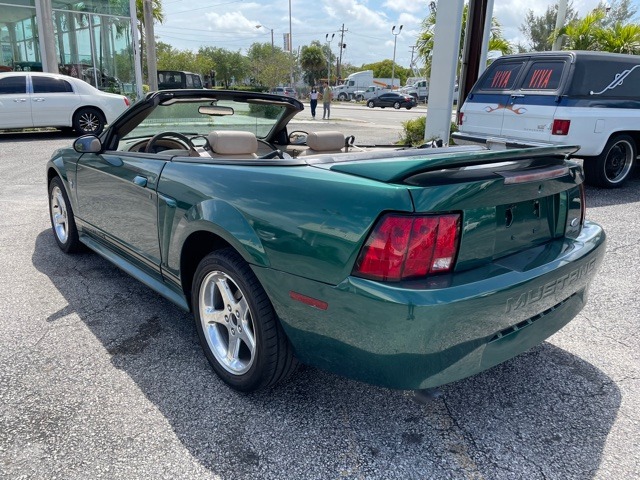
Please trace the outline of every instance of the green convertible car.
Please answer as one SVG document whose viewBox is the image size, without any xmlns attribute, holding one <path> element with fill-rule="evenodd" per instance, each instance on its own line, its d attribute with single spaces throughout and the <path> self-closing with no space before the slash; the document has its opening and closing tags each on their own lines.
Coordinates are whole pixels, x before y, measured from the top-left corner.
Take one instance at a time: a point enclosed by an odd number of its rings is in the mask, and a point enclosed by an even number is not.
<svg viewBox="0 0 640 480">
<path fill-rule="evenodd" d="M 56 151 L 46 167 L 52 228 L 59 247 L 68 254 L 86 246 L 194 315 L 202 347 L 215 372 L 230 386 L 243 392 L 266 388 L 291 375 L 299 361 L 366 382 L 398 389 L 422 390 L 460 379 L 498 364 L 538 344 L 569 322 L 585 305 L 589 285 L 603 259 L 606 237 L 601 227 L 586 220 L 581 166 L 567 159 L 576 147 L 551 147 L 498 151 L 479 147 L 419 148 L 356 146 L 353 137 L 337 131 L 289 132 L 286 125 L 304 106 L 291 97 L 233 91 L 179 90 L 152 92 L 121 115 L 99 136 L 81 136 L 71 148 Z"/>
</svg>

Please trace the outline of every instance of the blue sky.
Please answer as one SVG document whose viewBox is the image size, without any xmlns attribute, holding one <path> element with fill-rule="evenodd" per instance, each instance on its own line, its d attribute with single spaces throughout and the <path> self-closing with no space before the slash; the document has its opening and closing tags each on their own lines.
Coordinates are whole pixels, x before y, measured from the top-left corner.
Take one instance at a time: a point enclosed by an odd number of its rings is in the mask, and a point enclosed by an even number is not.
<svg viewBox="0 0 640 480">
<path fill-rule="evenodd" d="M 392 31 L 392 26 L 405 26 L 397 38 L 396 59 L 398 64 L 408 67 L 411 59 L 411 46 L 415 44 L 421 21 L 428 13 L 428 0 L 291 0 L 291 24 L 294 50 L 315 40 L 325 41 L 326 34 L 336 34 L 330 47 L 337 54 L 342 23 L 346 31 L 343 42 L 348 46 L 343 51 L 342 60 L 357 66 L 392 58 L 394 38 Z M 245 52 L 253 42 L 271 42 L 270 29 L 274 29 L 274 43 L 283 47 L 283 34 L 289 32 L 289 0 L 256 1 L 246 0 L 200 0 L 188 2 L 181 0 L 164 0 L 165 23 L 156 26 L 156 34 L 159 39 L 180 49 L 196 50 L 201 46 L 213 46 Z M 505 37 L 511 41 L 523 40 L 519 30 L 523 18 L 529 8 L 538 13 L 544 12 L 548 5 L 555 2 L 540 0 L 494 0 L 494 15 L 502 24 Z M 573 5 L 582 15 L 598 5 L 598 0 L 573 0 Z M 634 0 L 634 4 L 640 4 L 640 0 Z M 256 28 L 257 24 L 265 27 Z"/>
</svg>

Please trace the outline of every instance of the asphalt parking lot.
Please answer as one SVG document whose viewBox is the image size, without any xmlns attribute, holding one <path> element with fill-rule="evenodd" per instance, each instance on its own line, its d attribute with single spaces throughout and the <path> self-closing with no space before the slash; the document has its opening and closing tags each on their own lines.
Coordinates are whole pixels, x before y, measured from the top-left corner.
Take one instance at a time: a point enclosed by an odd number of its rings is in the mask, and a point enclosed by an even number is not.
<svg viewBox="0 0 640 480">
<path fill-rule="evenodd" d="M 94 254 L 65 255 L 57 248 L 49 224 L 44 166 L 53 151 L 73 141 L 59 133 L 0 134 L 0 289 L 3 307 L 0 316 L 0 479 L 419 479 L 640 479 L 640 328 L 640 176 L 618 191 L 587 188 L 587 217 L 603 225 L 608 234 L 607 257 L 591 289 L 589 304 L 574 321 L 539 347 L 479 375 L 442 387 L 442 395 L 425 404 L 415 403 L 409 393 L 374 387 L 305 367 L 291 381 L 265 393 L 247 396 L 232 392 L 219 381 L 202 355 L 192 317 Z M 378 139 L 389 133 L 382 129 L 376 133 Z M 361 135 L 373 135 L 369 125 Z"/>
</svg>

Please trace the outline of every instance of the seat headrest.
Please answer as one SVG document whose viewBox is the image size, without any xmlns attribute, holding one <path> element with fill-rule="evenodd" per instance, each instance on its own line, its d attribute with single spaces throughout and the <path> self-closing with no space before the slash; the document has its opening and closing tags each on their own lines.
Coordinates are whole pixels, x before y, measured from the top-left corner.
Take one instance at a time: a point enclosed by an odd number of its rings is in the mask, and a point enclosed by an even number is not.
<svg viewBox="0 0 640 480">
<path fill-rule="evenodd" d="M 256 136 L 252 132 L 238 131 L 215 131 L 208 134 L 207 138 L 213 152 L 220 155 L 243 155 L 256 154 L 258 147 Z"/>
<path fill-rule="evenodd" d="M 340 151 L 345 145 L 345 138 L 343 133 L 336 131 L 322 131 L 320 132 L 310 132 L 307 137 L 307 145 L 312 149 L 318 151 Z"/>
</svg>

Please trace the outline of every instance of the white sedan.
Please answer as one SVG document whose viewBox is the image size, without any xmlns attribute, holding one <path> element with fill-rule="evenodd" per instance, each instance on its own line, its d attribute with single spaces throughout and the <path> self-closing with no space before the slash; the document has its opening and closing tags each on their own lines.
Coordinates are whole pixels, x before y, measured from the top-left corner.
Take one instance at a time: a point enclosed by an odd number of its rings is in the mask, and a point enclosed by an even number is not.
<svg viewBox="0 0 640 480">
<path fill-rule="evenodd" d="M 7 129 L 41 127 L 73 128 L 79 134 L 99 134 L 105 126 L 117 118 L 131 104 L 127 97 L 100 91 L 82 80 L 69 76 L 37 72 L 1 72 L 0 77 L 0 129 Z"/>
</svg>

